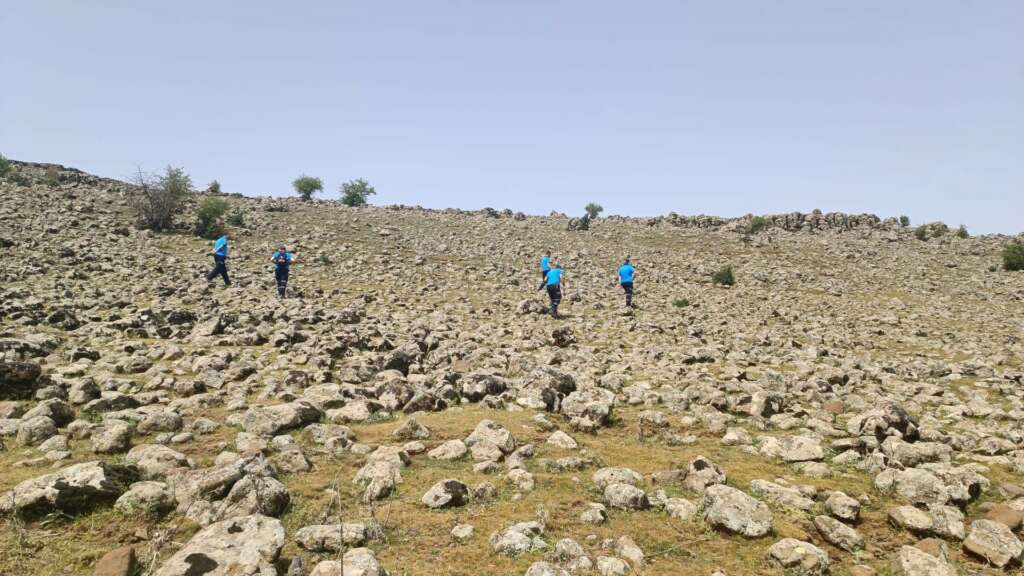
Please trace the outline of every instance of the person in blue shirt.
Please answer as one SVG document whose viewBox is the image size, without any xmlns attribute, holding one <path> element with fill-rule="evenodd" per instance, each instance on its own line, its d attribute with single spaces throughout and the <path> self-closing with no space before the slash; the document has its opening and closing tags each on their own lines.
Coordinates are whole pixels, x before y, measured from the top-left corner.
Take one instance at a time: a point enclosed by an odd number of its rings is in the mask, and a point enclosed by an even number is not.
<svg viewBox="0 0 1024 576">
<path fill-rule="evenodd" d="M 625 298 L 626 306 L 632 308 L 634 303 L 632 301 L 634 288 L 634 279 L 636 274 L 636 270 L 627 256 L 623 265 L 618 270 L 618 280 L 625 293 Z"/>
<path fill-rule="evenodd" d="M 563 272 L 561 268 L 556 264 L 552 263 L 545 277 L 545 280 L 540 289 L 546 288 L 551 302 L 550 308 L 552 317 L 558 318 L 558 307 L 562 299 L 562 287 L 566 284 Z"/>
<path fill-rule="evenodd" d="M 293 252 L 289 252 L 285 246 L 281 245 L 276 252 L 272 255 L 271 260 L 275 265 L 275 276 L 279 297 L 284 297 L 286 293 L 290 270 L 290 265 L 297 259 L 297 254 Z"/>
<path fill-rule="evenodd" d="M 231 283 L 228 274 L 226 264 L 226 260 L 228 256 L 228 246 L 229 236 L 226 231 L 221 237 L 216 240 L 210 253 L 214 258 L 214 267 L 207 275 L 207 282 L 212 281 L 216 276 L 220 275 L 223 279 L 225 286 L 230 286 Z"/>
<path fill-rule="evenodd" d="M 542 277 L 540 287 L 541 285 L 541 290 L 546 284 L 547 274 L 551 268 L 551 253 L 548 249 L 541 258 L 540 261 L 540 266 Z"/>
</svg>

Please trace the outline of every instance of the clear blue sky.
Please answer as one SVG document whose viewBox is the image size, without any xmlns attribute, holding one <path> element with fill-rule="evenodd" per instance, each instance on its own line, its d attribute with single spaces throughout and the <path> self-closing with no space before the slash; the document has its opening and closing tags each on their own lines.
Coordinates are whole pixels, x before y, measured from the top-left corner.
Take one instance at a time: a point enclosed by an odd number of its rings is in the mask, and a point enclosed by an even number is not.
<svg viewBox="0 0 1024 576">
<path fill-rule="evenodd" d="M 196 1 L 4 0 L 0 16 L 0 153 L 16 159 L 57 162 L 115 178 L 171 164 L 184 167 L 199 186 L 217 178 L 228 192 L 289 195 L 291 179 L 303 172 L 322 177 L 332 196 L 342 181 L 363 176 L 378 188 L 374 202 L 469 208 L 488 206 L 545 214 L 553 209 L 578 214 L 587 201 L 597 201 L 611 214 L 652 215 L 668 213 L 732 215 L 812 210 L 870 212 L 967 225 L 972 232 L 1021 232 L 1024 209 L 1024 3 L 1019 0 L 953 1 L 533 1 Z"/>
</svg>

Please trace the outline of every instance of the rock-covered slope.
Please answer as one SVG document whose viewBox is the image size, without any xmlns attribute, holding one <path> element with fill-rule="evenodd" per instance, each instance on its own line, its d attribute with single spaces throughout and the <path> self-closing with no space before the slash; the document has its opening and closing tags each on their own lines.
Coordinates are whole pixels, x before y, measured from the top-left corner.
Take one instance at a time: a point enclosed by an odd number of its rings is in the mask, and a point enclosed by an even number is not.
<svg viewBox="0 0 1024 576">
<path fill-rule="evenodd" d="M 534 217 L 508 212 L 341 207 L 336 203 L 225 197 L 245 214 L 246 227 L 232 229 L 231 288 L 206 283 L 209 244 L 186 233 L 155 234 L 134 229 L 123 183 L 51 165 L 16 164 L 17 178 L 0 179 L 0 438 L 1 573 L 114 574 L 132 561 L 159 576 L 194 574 L 616 574 L 935 574 L 1020 572 L 1024 499 L 1024 275 L 996 270 L 1006 237 L 917 237 L 893 219 L 820 213 L 769 216 L 763 233 L 744 234 L 751 220 L 704 217 L 606 218 L 570 233 L 565 216 Z M 565 268 L 569 286 L 561 320 L 545 316 L 535 261 L 546 248 Z M 277 299 L 269 256 L 280 242 L 297 248 L 289 299 Z M 637 263 L 637 310 L 626 310 L 613 272 L 627 254 Z M 731 289 L 711 285 L 711 273 L 732 264 L 737 282 Z"/>
</svg>

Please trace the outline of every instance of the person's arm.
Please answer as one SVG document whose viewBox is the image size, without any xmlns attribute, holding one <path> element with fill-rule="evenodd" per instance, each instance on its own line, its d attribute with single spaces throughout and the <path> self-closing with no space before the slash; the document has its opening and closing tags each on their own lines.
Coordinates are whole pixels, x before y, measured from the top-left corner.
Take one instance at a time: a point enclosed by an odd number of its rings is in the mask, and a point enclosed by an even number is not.
<svg viewBox="0 0 1024 576">
<path fill-rule="evenodd" d="M 297 259 L 298 257 L 298 253 L 294 253 L 291 255 L 290 262 L 290 263 L 294 263 Z"/>
</svg>

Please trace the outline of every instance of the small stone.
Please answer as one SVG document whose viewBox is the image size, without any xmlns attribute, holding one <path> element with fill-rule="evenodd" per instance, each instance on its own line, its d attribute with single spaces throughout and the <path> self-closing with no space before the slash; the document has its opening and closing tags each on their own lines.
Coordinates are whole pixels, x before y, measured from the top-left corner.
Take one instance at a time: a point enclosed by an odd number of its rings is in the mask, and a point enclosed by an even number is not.
<svg viewBox="0 0 1024 576">
<path fill-rule="evenodd" d="M 134 548 L 129 545 L 114 549 L 107 553 L 97 562 L 94 572 L 94 576 L 133 576 L 137 568 L 137 563 Z"/>
</svg>

